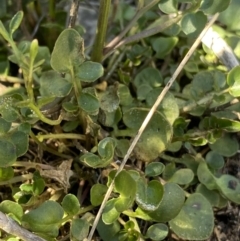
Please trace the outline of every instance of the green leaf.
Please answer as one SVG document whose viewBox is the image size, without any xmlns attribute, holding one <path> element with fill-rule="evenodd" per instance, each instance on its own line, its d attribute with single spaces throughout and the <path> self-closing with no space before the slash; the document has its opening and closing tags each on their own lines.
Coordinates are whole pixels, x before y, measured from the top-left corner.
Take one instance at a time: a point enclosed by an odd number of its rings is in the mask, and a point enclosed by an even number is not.
<svg viewBox="0 0 240 241">
<path fill-rule="evenodd" d="M 150 163 L 146 166 L 145 171 L 146 178 L 147 177 L 153 177 L 158 176 L 164 171 L 165 167 L 165 165 L 163 163 L 159 162 L 153 162 L 151 163 Z"/>
<path fill-rule="evenodd" d="M 90 200 L 92 205 L 95 206 L 99 206 L 102 202 L 106 193 L 108 188 L 107 187 L 106 185 L 100 184 L 96 183 L 98 184 L 93 185 L 90 192 Z"/>
<path fill-rule="evenodd" d="M 184 168 L 182 168 L 180 169 L 174 173 L 172 177 L 167 181 L 172 182 L 179 184 L 180 185 L 186 185 L 191 183 L 194 177 L 194 174 L 192 170 L 190 169 Z"/>
<path fill-rule="evenodd" d="M 115 202 L 115 207 L 118 212 L 121 212 L 129 208 L 132 204 L 135 198 L 136 192 L 137 190 L 136 183 L 135 181 L 127 171 L 124 170 L 120 172 L 115 179 L 115 188 L 116 192 L 120 193 L 120 197 L 117 198 Z"/>
<path fill-rule="evenodd" d="M 35 39 L 31 42 L 30 49 L 30 58 L 32 62 L 33 63 L 38 53 L 38 46 L 39 48 L 38 44 L 38 40 L 36 39 Z"/>
<path fill-rule="evenodd" d="M 18 157 L 23 155 L 27 152 L 28 148 L 29 142 L 28 134 L 25 133 L 21 131 L 14 131 L 7 139 L 13 143 L 15 147 L 16 153 L 16 154 Z"/>
<path fill-rule="evenodd" d="M 2 22 L 1 20 L 0 23 L 0 33 L 7 42 L 10 42 L 11 40 L 11 38 L 8 32 Z"/>
<path fill-rule="evenodd" d="M 45 188 L 45 183 L 44 179 L 40 176 L 38 172 L 35 172 L 33 178 L 33 182 L 34 180 L 32 187 L 33 194 L 36 196 L 41 195 Z"/>
<path fill-rule="evenodd" d="M 10 130 L 12 123 L 10 122 L 8 122 L 4 119 L 0 117 L 0 134 L 5 134 Z"/>
<path fill-rule="evenodd" d="M 98 94 L 98 96 L 100 104 L 101 109 L 107 112 L 112 112 L 116 110 L 119 106 L 120 98 L 119 100 L 118 90 L 116 86 L 111 86 L 107 88 L 107 90 L 102 93 Z"/>
<path fill-rule="evenodd" d="M 235 97 L 239 97 L 240 95 L 240 66 L 237 66 L 234 68 L 228 73 L 227 78 L 227 82 L 230 88 L 229 91 L 230 94 Z"/>
<path fill-rule="evenodd" d="M 103 76 L 104 70 L 101 64 L 100 64 L 96 62 L 86 61 L 77 68 L 77 71 L 76 76 L 81 80 L 79 81 L 88 82 L 93 82 L 97 80 L 99 78 Z"/>
<path fill-rule="evenodd" d="M 81 94 L 78 98 L 78 104 L 80 108 L 89 114 L 94 114 L 99 111 L 100 104 L 98 100 L 94 95 L 87 93 L 81 93 Z"/>
<path fill-rule="evenodd" d="M 199 11 L 195 13 L 188 13 L 182 17 L 181 24 L 182 30 L 188 37 L 192 38 L 196 38 L 201 32 L 205 26 L 205 25 L 207 22 L 207 17 L 200 11 Z"/>
<path fill-rule="evenodd" d="M 240 26 L 239 17 L 238 17 L 240 14 L 240 4 L 239 0 L 232 0 L 229 6 L 225 11 L 220 14 L 219 19 L 222 24 L 226 25 L 228 30 L 233 31 L 238 31 L 240 30 Z M 222 3 L 222 1 L 219 2 Z M 227 0 L 226 3 L 228 2 Z"/>
<path fill-rule="evenodd" d="M 153 180 L 148 183 L 142 178 L 139 178 L 137 182 L 137 186 L 136 201 L 140 208 L 144 210 L 151 211 L 153 211 L 157 209 L 158 208 L 163 197 L 164 191 L 164 189 L 162 185 L 159 181 L 155 180 Z"/>
<path fill-rule="evenodd" d="M 20 221 L 23 215 L 23 208 L 17 203 L 9 200 L 5 200 L 0 203 L 0 211 L 4 213 L 12 216 L 12 215 L 18 220 L 16 221 Z"/>
<path fill-rule="evenodd" d="M 62 97 L 67 96 L 70 92 L 72 88 L 72 84 L 70 83 L 65 79 L 61 77 L 61 75 L 53 70 L 49 70 L 51 71 L 44 72 L 41 76 L 40 81 L 40 92 L 41 96 L 45 96 L 50 97 L 54 96 L 57 97 Z"/>
<path fill-rule="evenodd" d="M 216 179 L 217 184 L 219 187 L 219 188 L 225 197 L 226 196 L 229 200 L 238 204 L 240 204 L 240 183 L 238 179 L 230 175 L 224 174 L 226 175 L 223 175 L 219 178 Z"/>
<path fill-rule="evenodd" d="M 17 159 L 16 148 L 12 143 L 6 140 L 4 139 L 6 138 L 0 138 L 0 167 L 4 167 L 11 166 L 16 160 Z"/>
<path fill-rule="evenodd" d="M 159 241 L 163 240 L 167 237 L 169 230 L 168 231 L 168 226 L 166 224 L 158 223 L 156 224 L 154 224 L 149 227 L 146 234 L 146 237 L 154 241 Z"/>
<path fill-rule="evenodd" d="M 86 220 L 82 219 L 73 219 L 71 226 L 70 234 L 71 238 L 72 241 L 80 241 L 84 240 L 87 236 L 89 231 L 89 224 Z"/>
<path fill-rule="evenodd" d="M 98 156 L 90 152 L 85 154 L 80 157 L 80 161 L 84 162 L 87 165 L 93 168 L 105 167 L 105 164 L 103 160 L 101 160 Z"/>
<path fill-rule="evenodd" d="M 27 213 L 23 215 L 22 220 L 22 225 L 26 228 L 32 230 L 33 232 L 42 233 L 48 235 L 52 237 L 56 237 L 58 234 L 58 230 L 62 220 L 64 213 L 64 211 L 62 207 L 56 202 L 49 200 L 50 201 L 46 201 L 35 209 L 31 210 Z"/>
<path fill-rule="evenodd" d="M 239 149 L 239 144 L 237 140 L 234 136 L 230 136 L 232 135 L 226 133 L 225 135 L 218 139 L 212 144 L 209 144 L 209 145 L 211 149 L 212 150 L 225 157 L 229 157 L 234 155 L 235 154 L 236 154 Z"/>
<path fill-rule="evenodd" d="M 10 34 L 12 35 L 20 25 L 22 21 L 24 13 L 23 15 L 23 11 L 20 11 L 16 13 L 11 20 L 9 26 Z"/>
<path fill-rule="evenodd" d="M 117 236 L 116 235 L 120 230 L 120 225 L 118 221 L 116 221 L 111 224 L 106 225 L 102 220 L 101 218 L 97 226 L 97 230 L 100 236 L 103 241 L 110 241 L 108 240 L 114 241 L 118 241 L 113 238 Z"/>
<path fill-rule="evenodd" d="M 218 12 L 221 12 L 228 8 L 229 4 L 230 4 L 231 0 L 217 0 L 219 1 L 211 0 L 203 0 L 201 4 L 200 9 L 206 14 L 213 15 Z"/>
<path fill-rule="evenodd" d="M 72 71 L 76 68 L 77 68 L 83 63 L 84 59 L 84 53 L 83 40 L 82 38 L 76 30 L 72 29 L 68 28 L 70 29 L 65 29 L 59 36 L 55 44 L 51 57 L 51 65 L 54 70 L 59 72 L 63 72 L 72 73 Z"/>
<path fill-rule="evenodd" d="M 147 162 L 152 161 L 159 156 L 161 152 L 165 150 L 172 137 L 172 127 L 169 122 L 165 119 L 163 115 L 157 111 L 154 114 L 148 125 L 139 140 L 134 150 L 134 153 L 138 159 Z M 126 111 L 123 117 L 123 120 L 127 127 L 133 130 L 138 130 L 146 116 L 149 111 L 148 109 L 138 108 L 133 108 L 127 111 Z"/>
<path fill-rule="evenodd" d="M 174 219 L 169 222 L 171 228 L 181 239 L 188 240 L 204 240 L 209 238 L 212 233 L 214 225 L 214 216 L 212 208 L 210 204 L 205 197 L 198 193 L 190 195 L 181 210 L 179 214 Z"/>
<path fill-rule="evenodd" d="M 165 14 L 177 13 L 178 10 L 177 9 L 178 5 L 177 7 L 178 3 L 177 0 L 162 0 L 158 5 L 158 6 L 162 12 L 167 13 Z"/>
<path fill-rule="evenodd" d="M 9 166 L 10 167 L 0 167 L 0 181 L 5 181 L 10 180 L 13 176 L 14 178 L 14 172 L 13 168 Z"/>
<path fill-rule="evenodd" d="M 155 210 L 151 212 L 149 211 L 145 211 L 139 208 L 138 207 L 136 211 L 137 217 L 139 217 L 145 219 L 144 213 L 145 214 L 147 214 L 149 218 L 146 220 L 151 220 L 159 222 L 167 222 L 177 216 L 181 209 L 184 203 L 185 197 L 184 191 L 176 184 L 174 183 L 166 183 L 164 186 L 164 194 L 161 202 L 158 208 Z"/>
<path fill-rule="evenodd" d="M 64 210 L 64 211 L 70 215 L 77 215 L 80 209 L 80 204 L 78 199 L 75 195 L 71 194 L 67 194 L 63 199 L 61 204 Z"/>
<path fill-rule="evenodd" d="M 115 139 L 114 139 L 110 137 L 107 137 L 105 138 L 99 142 L 98 147 L 98 152 L 101 157 L 107 161 L 110 159 L 112 159 L 114 155 L 114 150 L 116 146 L 116 142 Z"/>
<path fill-rule="evenodd" d="M 137 89 L 137 95 L 139 100 L 143 100 L 147 97 L 149 92 L 154 88 L 159 87 L 163 84 L 163 79 L 161 74 L 160 71 L 155 68 L 149 67 L 148 67 L 139 72 L 136 76 L 133 81 L 134 84 Z M 146 89 L 147 87 L 147 91 Z"/>
<path fill-rule="evenodd" d="M 219 154 L 214 151 L 209 151 L 206 156 L 206 158 L 205 158 L 207 163 L 209 167 L 215 170 L 219 170 L 220 169 L 224 166 L 225 162 L 225 161 L 222 155 Z"/>
<path fill-rule="evenodd" d="M 178 42 L 178 38 L 176 37 L 160 37 L 151 42 L 153 43 L 152 44 L 153 48 L 156 52 L 156 57 L 162 59 L 164 59 L 166 56 L 167 55 L 171 53 L 171 52 Z"/>
<path fill-rule="evenodd" d="M 104 223 L 110 225 L 108 224 L 113 224 L 118 218 L 120 215 L 120 213 L 116 210 L 115 205 L 116 199 L 112 199 L 108 201 L 107 201 L 106 205 L 103 211 L 102 218 L 102 219 Z"/>
<path fill-rule="evenodd" d="M 165 96 L 161 103 L 157 108 L 160 113 L 164 115 L 164 117 L 169 121 L 172 125 L 175 120 L 175 119 L 179 117 L 179 108 L 176 100 L 174 96 L 169 91 Z M 150 91 L 146 99 L 146 102 L 149 107 L 152 107 L 159 95 L 162 91 L 162 88 L 154 88 L 154 89 Z"/>
</svg>

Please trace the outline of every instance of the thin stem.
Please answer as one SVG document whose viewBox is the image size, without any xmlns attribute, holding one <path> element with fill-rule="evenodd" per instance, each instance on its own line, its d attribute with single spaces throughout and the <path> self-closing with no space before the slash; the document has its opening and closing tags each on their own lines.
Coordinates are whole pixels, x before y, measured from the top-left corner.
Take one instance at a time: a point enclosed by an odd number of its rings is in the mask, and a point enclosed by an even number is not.
<svg viewBox="0 0 240 241">
<path fill-rule="evenodd" d="M 79 5 L 80 0 L 73 0 L 71 5 L 69 17 L 69 22 L 68 26 L 69 28 L 73 28 L 75 25 L 77 17 Z"/>
<path fill-rule="evenodd" d="M 75 139 L 84 140 L 84 141 L 86 140 L 86 136 L 84 135 L 72 133 L 62 133 L 58 134 L 49 134 L 41 135 L 37 135 L 38 140 L 41 142 L 45 139 Z"/>
<path fill-rule="evenodd" d="M 33 104 L 34 103 L 30 103 L 29 102 L 28 107 L 33 110 L 40 120 L 50 125 L 58 125 L 60 124 L 62 120 L 62 117 L 61 114 L 57 120 L 53 120 L 46 118 L 38 108 L 38 107 Z"/>
<path fill-rule="evenodd" d="M 111 49 L 106 49 L 105 53 L 104 58 L 105 59 L 110 55 L 117 49 L 124 45 L 132 43 L 140 40 L 151 36 L 163 31 L 169 27 L 173 24 L 179 22 L 182 17 L 182 15 L 178 15 L 176 18 L 168 20 L 163 24 L 159 26 L 149 29 L 143 30 L 143 31 L 132 36 L 127 37 L 121 41 Z"/>
<path fill-rule="evenodd" d="M 140 17 L 142 17 L 145 12 L 146 12 L 159 2 L 161 0 L 154 0 L 147 5 L 139 10 L 132 19 L 129 23 L 118 36 L 114 38 L 111 42 L 107 44 L 106 49 L 110 49 L 114 47 L 126 34 L 129 30 L 133 27 Z"/>
<path fill-rule="evenodd" d="M 111 3 L 111 0 L 100 0 L 100 4 L 98 21 L 97 32 L 93 47 L 92 52 L 91 60 L 97 62 L 101 63 L 102 62 L 104 43 L 105 45 L 105 40 L 107 31 L 108 21 Z"/>
<path fill-rule="evenodd" d="M 14 177 L 9 180 L 5 181 L 1 181 L 0 184 L 0 186 L 4 185 L 15 184 L 13 183 L 23 182 L 27 180 L 29 180 L 33 178 L 33 174 L 32 173 L 28 173 L 30 174 L 27 174 L 19 176 Z"/>
<path fill-rule="evenodd" d="M 12 83 L 17 83 L 24 84 L 25 83 L 24 79 L 19 78 L 11 76 L 0 75 L 0 81 L 2 81 Z"/>
</svg>

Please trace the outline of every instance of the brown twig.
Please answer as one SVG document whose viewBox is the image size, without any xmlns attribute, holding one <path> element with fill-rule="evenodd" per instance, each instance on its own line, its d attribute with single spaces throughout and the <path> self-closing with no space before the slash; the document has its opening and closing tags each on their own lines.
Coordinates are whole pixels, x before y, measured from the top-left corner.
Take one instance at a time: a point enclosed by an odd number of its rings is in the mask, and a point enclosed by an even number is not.
<svg viewBox="0 0 240 241">
<path fill-rule="evenodd" d="M 79 2 L 81 1 L 77 0 L 73 0 L 71 5 L 69 18 L 69 22 L 68 26 L 69 28 L 73 28 L 75 25 L 77 17 L 79 5 Z"/>
</svg>

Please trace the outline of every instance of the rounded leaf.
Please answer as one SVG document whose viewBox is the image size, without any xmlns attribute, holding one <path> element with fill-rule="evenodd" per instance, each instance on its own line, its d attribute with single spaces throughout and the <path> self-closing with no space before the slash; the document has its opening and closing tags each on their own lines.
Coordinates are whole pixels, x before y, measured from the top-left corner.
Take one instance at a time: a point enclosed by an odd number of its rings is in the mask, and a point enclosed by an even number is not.
<svg viewBox="0 0 240 241">
<path fill-rule="evenodd" d="M 192 170 L 191 169 L 183 168 L 178 170 L 173 174 L 173 176 L 167 181 L 176 183 L 178 184 L 181 185 L 186 185 L 191 183 L 194 177 L 194 174 Z"/>
<path fill-rule="evenodd" d="M 224 166 L 225 162 L 225 161 L 222 155 L 219 154 L 214 151 L 211 151 L 207 153 L 206 157 L 206 161 L 209 167 L 215 170 L 219 170 L 220 169 Z"/>
<path fill-rule="evenodd" d="M 86 61 L 78 67 L 76 75 L 80 80 L 80 81 L 87 82 L 93 82 L 97 80 L 99 78 L 103 76 L 104 70 L 101 64 L 96 62 Z"/>
<path fill-rule="evenodd" d="M 77 215 L 80 209 L 80 204 L 78 199 L 75 195 L 71 194 L 67 194 L 63 199 L 61 204 L 64 210 L 64 211 L 70 215 Z"/>
<path fill-rule="evenodd" d="M 150 163 L 146 166 L 145 171 L 146 178 L 147 177 L 153 177 L 158 176 L 164 171 L 165 167 L 165 165 L 163 163 L 159 162 L 153 162 L 151 163 Z"/>
<path fill-rule="evenodd" d="M 17 159 L 16 148 L 13 143 L 10 142 L 1 138 L 0 141 L 0 167 L 4 167 L 11 166 L 16 160 Z"/>
<path fill-rule="evenodd" d="M 177 0 L 162 0 L 158 5 L 158 6 L 162 12 L 167 13 L 165 14 L 177 13 L 178 9 L 177 11 L 178 4 Z"/>
<path fill-rule="evenodd" d="M 59 36 L 55 44 L 51 57 L 51 65 L 54 70 L 58 72 L 66 72 L 70 73 L 74 70 L 73 69 L 78 67 L 83 63 L 84 59 L 84 52 L 83 39 L 77 31 L 71 28 L 68 28 L 63 31 Z"/>
<path fill-rule="evenodd" d="M 11 35 L 13 34 L 20 25 L 23 18 L 23 11 L 18 11 L 13 17 L 10 22 L 9 24 L 9 28 Z"/>
<path fill-rule="evenodd" d="M 89 231 L 89 224 L 86 220 L 82 219 L 73 219 L 71 226 L 70 234 L 71 238 L 72 241 L 80 241 L 84 240 L 87 236 Z"/>
<path fill-rule="evenodd" d="M 203 0 L 201 4 L 200 9 L 206 14 L 213 15 L 218 12 L 221 12 L 228 8 L 229 4 L 230 4 L 231 0 L 217 0 L 219 1 L 211 0 Z"/>
<path fill-rule="evenodd" d="M 235 97 L 239 97 L 240 95 L 240 66 L 237 66 L 234 68 L 228 73 L 227 78 L 227 82 L 230 88 L 229 91 L 230 94 Z"/>
<path fill-rule="evenodd" d="M 4 134 L 8 132 L 10 130 L 12 123 L 7 121 L 1 117 L 0 118 L 0 134 Z"/>
<path fill-rule="evenodd" d="M 158 223 L 156 224 L 154 224 L 149 227 L 146 234 L 147 238 L 148 238 L 154 241 L 159 241 L 163 240 L 167 237 L 169 230 L 168 231 L 168 226 L 166 224 Z"/>
<path fill-rule="evenodd" d="M 100 184 L 96 183 L 98 184 L 93 185 L 90 192 L 90 199 L 91 203 L 93 206 L 97 206 L 101 204 L 103 200 L 108 188 L 107 187 L 106 185 Z"/>
<path fill-rule="evenodd" d="M 158 222 L 167 222 L 177 216 L 181 209 L 184 203 L 185 197 L 184 191 L 176 184 L 172 183 L 166 183 L 164 186 L 164 194 L 161 202 L 158 208 L 152 212 L 148 212 L 144 211 L 145 212 L 154 220 Z"/>
<path fill-rule="evenodd" d="M 63 97 L 67 95 L 68 95 L 72 88 L 72 84 L 66 80 L 67 79 L 62 78 L 60 74 L 52 70 L 45 72 L 41 75 L 40 82 L 40 93 L 42 96 L 53 97 L 51 96 L 58 97 Z"/>
<path fill-rule="evenodd" d="M 116 210 L 115 205 L 116 199 L 112 199 L 108 201 L 107 201 L 106 205 L 103 211 L 102 218 L 103 222 L 108 225 L 113 223 L 117 220 L 120 215 L 120 213 Z"/>
<path fill-rule="evenodd" d="M 152 161 L 157 158 L 160 154 L 162 152 L 167 148 L 167 146 L 171 139 L 172 135 L 172 127 L 162 114 L 156 111 L 153 116 L 148 125 L 144 131 L 137 144 L 134 150 L 134 153 L 138 159 L 147 162 Z M 140 127 L 142 123 L 147 115 L 149 111 L 148 109 L 137 108 L 133 108 L 124 113 L 123 120 L 127 127 L 137 131 Z"/>
<path fill-rule="evenodd" d="M 136 201 L 140 208 L 144 210 L 151 211 L 152 211 L 156 210 L 159 206 L 162 199 L 164 193 L 164 189 L 162 185 L 159 181 L 155 180 L 153 180 L 148 183 L 142 178 L 139 178 L 137 182 L 137 186 Z"/>
<path fill-rule="evenodd" d="M 174 219 L 169 222 L 171 229 L 182 239 L 187 240 L 205 240 L 209 238 L 212 233 L 214 225 L 214 216 L 212 208 L 210 204 L 205 197 L 198 193 L 190 195 L 181 210 L 179 214 Z"/>
<path fill-rule="evenodd" d="M 0 211 L 4 213 L 9 215 L 10 214 L 14 215 L 18 220 L 22 220 L 21 219 L 23 215 L 23 208 L 17 203 L 9 200 L 5 200 L 0 203 Z"/>
<path fill-rule="evenodd" d="M 181 21 L 181 26 L 183 31 L 188 37 L 192 38 L 196 38 L 201 32 L 205 26 L 205 25 L 207 21 L 207 17 L 202 13 L 204 12 L 198 11 L 200 12 L 192 13 L 188 13 L 184 15 Z"/>
<path fill-rule="evenodd" d="M 229 157 L 234 155 L 235 154 L 236 154 L 239 149 L 239 144 L 237 140 L 234 136 L 232 136 L 229 134 L 225 134 L 225 135 L 218 139 L 212 144 L 209 144 L 210 148 L 217 153 L 225 157 Z"/>
<path fill-rule="evenodd" d="M 82 92 L 80 96 L 78 98 L 78 104 L 80 108 L 89 114 L 93 114 L 97 112 L 98 112 L 100 106 L 99 102 L 97 98 L 91 94 Z"/>
</svg>

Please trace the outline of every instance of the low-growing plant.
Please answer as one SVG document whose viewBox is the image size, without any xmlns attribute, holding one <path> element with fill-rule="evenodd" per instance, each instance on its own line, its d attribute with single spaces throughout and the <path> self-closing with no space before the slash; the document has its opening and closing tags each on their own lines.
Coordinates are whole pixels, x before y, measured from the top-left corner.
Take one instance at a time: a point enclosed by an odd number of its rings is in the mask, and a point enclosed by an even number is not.
<svg viewBox="0 0 240 241">
<path fill-rule="evenodd" d="M 68 237 L 72 240 L 91 240 L 95 225 L 89 235 L 90 229 L 96 218 L 97 230 L 96 236 L 105 241 L 123 240 L 169 240 L 173 233 L 182 240 L 207 240 L 214 230 L 214 211 L 225 207 L 229 201 L 240 205 L 240 181 L 232 175 L 223 173 L 225 159 L 236 154 L 239 150 L 238 133 L 240 129 L 239 114 L 240 66 L 232 66 L 231 70 L 219 62 L 213 51 L 204 45 L 195 51 L 183 68 L 182 73 L 173 84 L 156 110 L 132 151 L 124 170 L 119 169 L 121 161 L 126 155 L 133 140 L 147 115 L 182 59 L 205 26 L 209 17 L 223 11 L 219 18 L 219 24 L 212 27 L 227 41 L 239 58 L 239 23 L 233 25 L 228 18 L 229 14 L 236 19 L 234 12 L 239 1 L 224 0 L 220 1 L 198 0 L 167 0 L 137 1 L 136 5 L 128 5 L 122 0 L 117 7 L 108 0 L 100 0 L 97 35 L 90 55 L 84 44 L 82 27 L 71 22 L 70 27 L 64 29 L 60 22 L 45 22 L 41 25 L 47 34 L 53 28 L 53 35 L 42 39 L 46 46 L 40 46 L 38 39 L 20 40 L 19 28 L 24 16 L 23 11 L 18 11 L 8 22 L 8 15 L 0 25 L 1 41 L 5 43 L 0 55 L 7 57 L 0 62 L 1 80 L 5 80 L 8 87 L 0 97 L 0 184 L 7 193 L 0 204 L 0 210 L 18 223 L 23 229 L 27 229 L 46 240 L 54 240 Z M 104 208 L 99 221 L 96 214 L 107 192 L 110 196 Z M 10 76 L 9 62 L 18 67 L 19 77 Z M 51 17 L 57 18 L 60 13 L 51 5 Z M 4 240 L 19 240 L 14 237 L 3 233 Z M 34 5 L 29 6 L 38 12 L 40 0 Z M 107 36 L 116 36 L 106 45 Z M 54 45 L 47 43 L 57 35 Z M 114 181 L 114 190 L 109 189 Z M 30 10 L 25 9 L 26 16 Z"/>
</svg>

